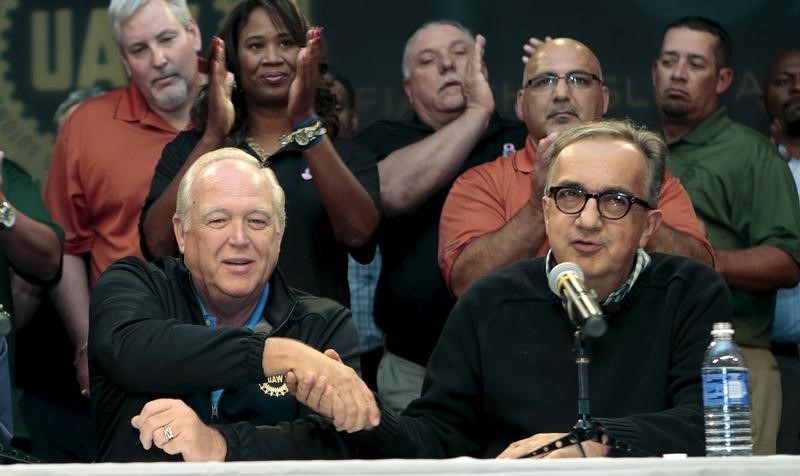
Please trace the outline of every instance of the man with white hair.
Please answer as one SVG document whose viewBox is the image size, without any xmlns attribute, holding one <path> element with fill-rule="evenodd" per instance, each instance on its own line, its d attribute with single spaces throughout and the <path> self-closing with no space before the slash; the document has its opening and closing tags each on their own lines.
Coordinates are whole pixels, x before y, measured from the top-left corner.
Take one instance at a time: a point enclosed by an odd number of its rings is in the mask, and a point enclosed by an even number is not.
<svg viewBox="0 0 800 476">
<path fill-rule="evenodd" d="M 89 386 L 86 352 L 90 290 L 101 273 L 114 261 L 125 256 L 141 256 L 137 223 L 153 172 L 164 146 L 190 125 L 190 110 L 204 78 L 198 72 L 198 53 L 201 48 L 200 32 L 184 0 L 111 0 L 109 7 L 109 17 L 112 35 L 119 49 L 120 58 L 131 81 L 127 86 L 88 100 L 66 121 L 57 139 L 44 192 L 45 202 L 54 219 L 65 231 L 63 276 L 53 291 L 53 298 L 75 349 L 75 370 L 81 393 L 88 396 Z"/>
<path fill-rule="evenodd" d="M 377 424 L 378 411 L 372 394 L 353 369 L 319 352 L 331 348 L 348 364 L 358 368 L 358 338 L 348 310 L 331 300 L 315 297 L 290 287 L 276 268 L 285 222 L 284 194 L 272 171 L 238 148 L 226 148 L 204 155 L 189 169 L 180 184 L 173 226 L 183 259 L 169 257 L 150 263 L 132 256 L 116 262 L 102 275 L 92 295 L 89 351 L 99 459 L 103 461 L 161 461 L 178 452 L 186 422 L 173 416 L 173 407 L 181 402 L 189 405 L 204 423 L 213 424 L 243 422 L 247 425 L 276 424 L 311 412 L 289 393 L 285 375 L 320 383 L 334 406 L 351 410 L 345 415 L 335 414 L 334 423 L 343 430 L 358 430 Z M 159 425 L 141 438 L 130 420 L 155 398 L 170 398 L 146 406 Z"/>
<path fill-rule="evenodd" d="M 254 429 L 222 424 L 213 428 L 198 423 L 184 407 L 186 439 L 181 449 L 187 460 L 212 459 L 217 461 L 340 458 L 449 458 L 465 456 L 477 458 L 524 458 L 541 447 L 547 458 L 589 456 L 655 456 L 669 453 L 704 454 L 702 396 L 700 364 L 713 322 L 731 316 L 730 295 L 722 278 L 712 268 L 685 257 L 643 250 L 663 220 L 658 201 L 667 147 L 658 136 L 626 122 L 605 121 L 585 123 L 565 132 L 554 142 L 542 202 L 550 251 L 543 257 L 521 261 L 474 283 L 456 303 L 429 363 L 422 394 L 400 415 L 386 408 L 377 427 L 365 432 L 339 432 L 325 420 L 307 418 L 290 424 Z M 560 298 L 549 288 L 548 277 L 557 263 L 573 262 L 583 270 L 585 286 L 595 291 L 608 325 L 605 334 L 591 339 L 591 404 L 594 424 L 586 442 L 559 440 L 575 423 L 579 387 L 575 362 L 575 327 Z M 309 401 L 316 401 L 318 392 L 309 392 Z M 298 389 L 298 399 L 307 398 Z"/>
<path fill-rule="evenodd" d="M 482 59 L 485 40 L 480 34 L 476 38 L 460 24 L 450 21 L 438 21 L 422 25 L 408 39 L 403 56 L 403 88 L 414 111 L 410 121 L 380 121 L 364 130 L 359 136 L 359 142 L 369 148 L 377 157 L 384 217 L 379 241 L 383 264 L 376 291 L 374 310 L 375 321 L 386 334 L 385 352 L 378 370 L 377 385 L 382 399 L 392 408 L 401 410 L 420 393 L 425 367 L 453 303 L 439 271 L 436 258 L 440 215 L 447 194 L 456 177 L 469 168 L 493 159 L 506 150 L 522 147 L 526 133 L 523 125 L 502 119 L 495 111 L 495 103 Z"/>
</svg>

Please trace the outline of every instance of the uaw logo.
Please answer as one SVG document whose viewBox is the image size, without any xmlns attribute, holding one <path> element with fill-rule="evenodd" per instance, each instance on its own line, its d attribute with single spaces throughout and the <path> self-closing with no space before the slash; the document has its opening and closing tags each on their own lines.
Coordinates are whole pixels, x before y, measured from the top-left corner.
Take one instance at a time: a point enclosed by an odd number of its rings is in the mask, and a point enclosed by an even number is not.
<svg viewBox="0 0 800 476">
<path fill-rule="evenodd" d="M 259 385 L 259 387 L 264 393 L 266 395 L 273 397 L 281 397 L 287 394 L 289 390 L 285 382 L 285 375 L 275 375 L 273 376 L 268 376 L 267 381 Z"/>
<path fill-rule="evenodd" d="M 58 105 L 73 91 L 80 88 L 86 89 L 97 86 L 107 90 L 123 86 L 129 82 L 119 58 L 118 49 L 111 35 L 107 14 L 108 0 L 65 0 L 57 2 L 50 0 L 0 0 L 0 149 L 26 169 L 40 184 L 47 172 L 56 132 L 53 116 Z M 198 0 L 189 2 L 190 8 L 201 29 L 205 47 L 223 15 L 239 1 L 231 0 Z"/>
</svg>

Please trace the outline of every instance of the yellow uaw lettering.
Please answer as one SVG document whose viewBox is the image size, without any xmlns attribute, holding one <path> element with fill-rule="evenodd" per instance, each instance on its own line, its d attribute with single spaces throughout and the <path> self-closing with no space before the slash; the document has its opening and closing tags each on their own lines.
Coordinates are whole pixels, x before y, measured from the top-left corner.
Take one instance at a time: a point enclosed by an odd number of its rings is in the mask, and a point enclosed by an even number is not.
<svg viewBox="0 0 800 476">
<path fill-rule="evenodd" d="M 72 76 L 72 11 L 68 9 L 59 9 L 53 12 L 54 19 L 53 28 L 50 28 L 50 19 L 51 11 L 37 10 L 31 12 L 31 26 L 30 30 L 32 55 L 31 68 L 32 86 L 34 90 L 45 91 L 63 90 L 69 88 Z M 53 69 L 49 68 L 52 63 Z"/>
<path fill-rule="evenodd" d="M 762 92 L 760 83 L 753 71 L 746 70 L 742 76 L 736 91 L 735 98 L 738 101 L 742 96 L 759 97 Z"/>
<path fill-rule="evenodd" d="M 106 80 L 116 87 L 127 83 L 127 79 L 118 56 L 116 45 L 112 38 L 108 22 L 107 8 L 96 8 L 91 11 L 87 25 L 87 30 L 82 49 L 79 67 L 77 83 L 78 87 L 87 88 L 102 80 Z"/>
<path fill-rule="evenodd" d="M 636 97 L 634 90 L 635 83 L 634 78 L 630 76 L 625 76 L 625 87 L 626 93 L 625 97 L 626 103 L 629 107 L 636 108 L 642 108 L 651 106 L 651 101 L 646 97 Z"/>
<path fill-rule="evenodd" d="M 619 81 L 617 76 L 613 74 L 606 74 L 603 79 L 605 84 L 609 91 L 609 110 L 617 106 L 617 101 L 622 101 L 621 94 L 617 88 L 619 85 Z"/>
</svg>

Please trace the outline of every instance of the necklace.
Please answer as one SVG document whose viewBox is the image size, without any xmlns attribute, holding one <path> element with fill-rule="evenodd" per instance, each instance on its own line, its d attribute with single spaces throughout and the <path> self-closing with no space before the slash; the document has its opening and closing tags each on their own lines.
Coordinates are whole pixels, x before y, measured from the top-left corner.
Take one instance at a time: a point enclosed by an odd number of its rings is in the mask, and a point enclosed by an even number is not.
<svg viewBox="0 0 800 476">
<path fill-rule="evenodd" d="M 252 150 L 256 153 L 258 159 L 261 163 L 262 167 L 269 167 L 271 163 L 270 154 L 267 154 L 264 150 L 255 140 L 250 137 L 246 137 L 245 142 L 248 146 Z"/>
</svg>

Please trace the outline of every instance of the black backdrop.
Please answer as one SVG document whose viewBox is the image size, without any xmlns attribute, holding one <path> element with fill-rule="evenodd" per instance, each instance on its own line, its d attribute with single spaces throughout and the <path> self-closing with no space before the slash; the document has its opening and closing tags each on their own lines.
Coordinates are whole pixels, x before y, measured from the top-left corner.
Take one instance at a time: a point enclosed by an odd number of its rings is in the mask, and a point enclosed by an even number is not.
<svg viewBox="0 0 800 476">
<path fill-rule="evenodd" d="M 459 20 L 470 29 L 487 37 L 487 60 L 498 109 L 505 114 L 513 115 L 513 98 L 521 80 L 521 46 L 530 35 L 570 36 L 585 42 L 599 57 L 613 98 L 608 116 L 633 118 L 652 127 L 658 126 L 652 103 L 650 67 L 658 51 L 662 29 L 669 22 L 683 15 L 696 14 L 708 16 L 722 23 L 730 32 L 734 42 L 733 67 L 736 73 L 732 87 L 722 98 L 734 118 L 763 131 L 767 122 L 758 105 L 763 70 L 779 50 L 800 46 L 800 0 L 618 0 L 526 1 L 504 0 L 423 0 L 383 1 L 351 0 L 307 0 L 300 3 L 314 24 L 324 26 L 330 65 L 351 79 L 356 87 L 362 126 L 382 117 L 401 118 L 410 111 L 400 86 L 400 61 L 405 40 L 419 23 L 444 18 Z M 53 139 L 52 113 L 58 104 L 72 89 L 98 84 L 113 88 L 127 82 L 107 26 L 107 0 L 0 0 L 0 149 L 23 164 L 40 181 L 45 175 Z M 235 0 L 189 0 L 203 32 L 204 47 L 222 16 Z"/>
</svg>

